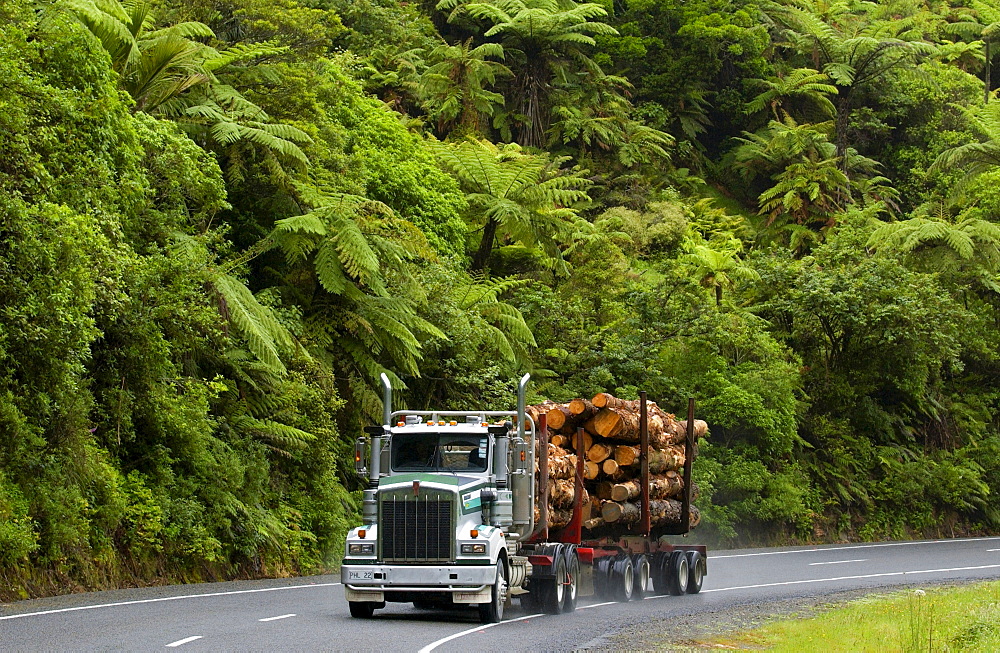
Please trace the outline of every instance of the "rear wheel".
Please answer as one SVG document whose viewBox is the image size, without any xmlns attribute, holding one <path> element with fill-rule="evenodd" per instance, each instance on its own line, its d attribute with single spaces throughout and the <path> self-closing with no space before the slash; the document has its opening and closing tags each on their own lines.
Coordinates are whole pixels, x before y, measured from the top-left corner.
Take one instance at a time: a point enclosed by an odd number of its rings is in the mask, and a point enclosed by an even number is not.
<svg viewBox="0 0 1000 653">
<path fill-rule="evenodd" d="M 626 602 L 630 600 L 632 596 L 635 577 L 631 556 L 623 553 L 616 557 L 613 567 L 613 589 L 614 599 L 621 602 Z"/>
<path fill-rule="evenodd" d="M 669 593 L 668 580 L 668 570 L 669 554 L 659 553 L 655 553 L 651 561 L 651 574 L 654 593 L 658 595 L 664 595 Z"/>
<path fill-rule="evenodd" d="M 349 607 L 351 616 L 355 618 L 371 618 L 376 608 L 376 603 L 372 602 L 363 602 L 349 601 Z"/>
<path fill-rule="evenodd" d="M 599 599 L 606 600 L 612 597 L 612 587 L 613 565 L 615 558 L 612 556 L 604 556 L 596 560 L 594 564 L 594 584 L 595 594 Z"/>
<path fill-rule="evenodd" d="M 689 568 L 687 554 L 683 551 L 673 551 L 668 558 L 667 570 L 667 585 L 669 594 L 677 596 L 683 595 L 687 589 L 689 578 Z"/>
<path fill-rule="evenodd" d="M 641 600 L 646 592 L 647 587 L 651 571 L 649 560 L 644 554 L 635 554 L 632 559 L 635 577 L 633 587 L 632 600 Z"/>
<path fill-rule="evenodd" d="M 548 554 L 553 557 L 552 577 L 539 579 L 540 588 L 541 590 L 539 596 L 541 603 L 542 610 L 549 614 L 560 614 L 563 609 L 565 593 L 566 562 L 561 545 Z"/>
<path fill-rule="evenodd" d="M 566 562 L 565 569 L 563 612 L 571 612 L 576 610 L 578 594 L 580 571 L 581 567 L 577 551 L 575 547 L 567 547 L 563 549 Z"/>
<path fill-rule="evenodd" d="M 707 564 L 703 555 L 697 551 L 691 551 L 687 553 L 689 572 L 689 579 L 686 591 L 690 594 L 696 594 L 700 592 L 707 569 Z"/>
<path fill-rule="evenodd" d="M 507 597 L 508 587 L 506 579 L 506 572 L 502 557 L 497 563 L 496 581 L 492 587 L 491 602 L 478 605 L 480 620 L 483 624 L 497 623 L 501 621 L 503 617 L 504 607 Z"/>
</svg>

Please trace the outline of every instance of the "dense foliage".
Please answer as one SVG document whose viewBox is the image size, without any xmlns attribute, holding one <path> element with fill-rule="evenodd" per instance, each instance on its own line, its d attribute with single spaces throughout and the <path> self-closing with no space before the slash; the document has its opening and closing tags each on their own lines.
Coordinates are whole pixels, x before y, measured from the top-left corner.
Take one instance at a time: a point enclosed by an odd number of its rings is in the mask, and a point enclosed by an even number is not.
<svg viewBox="0 0 1000 653">
<path fill-rule="evenodd" d="M 533 373 L 532 400 L 646 391 L 666 409 L 680 411 L 691 395 L 712 430 L 696 465 L 706 538 L 727 543 L 868 539 L 997 532 L 1000 524 L 1000 111 L 993 60 L 1000 11 L 980 0 L 821 3 L 813 0 L 447 0 L 412 3 L 377 0 L 12 0 L 0 4 L 0 559 L 0 597 L 142 582 L 308 572 L 336 565 L 344 533 L 360 509 L 350 451 L 359 428 L 379 416 L 378 374 L 390 374 L 400 406 L 509 408 L 518 376 Z"/>
</svg>

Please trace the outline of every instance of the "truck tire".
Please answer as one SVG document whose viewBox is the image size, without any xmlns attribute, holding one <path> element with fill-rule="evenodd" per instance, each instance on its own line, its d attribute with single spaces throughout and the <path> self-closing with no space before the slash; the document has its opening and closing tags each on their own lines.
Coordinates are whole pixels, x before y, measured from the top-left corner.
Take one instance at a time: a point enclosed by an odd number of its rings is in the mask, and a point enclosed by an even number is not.
<svg viewBox="0 0 1000 653">
<path fill-rule="evenodd" d="M 561 546 L 551 553 L 553 560 L 553 577 L 539 579 L 540 591 L 539 596 L 543 612 L 550 614 L 559 614 L 563 611 L 565 595 L 566 560 L 562 552 Z"/>
<path fill-rule="evenodd" d="M 651 571 L 650 563 L 647 557 L 643 554 L 634 554 L 632 560 L 635 577 L 633 585 L 632 600 L 641 600 L 645 594 Z"/>
<path fill-rule="evenodd" d="M 367 619 L 372 617 L 375 609 L 376 609 L 376 603 L 372 602 L 364 602 L 350 601 L 349 604 L 350 613 L 353 618 L 362 618 Z"/>
<path fill-rule="evenodd" d="M 538 582 L 534 582 L 530 579 L 525 587 L 528 592 L 519 595 L 520 604 L 523 611 L 527 613 L 534 613 L 540 610 L 541 606 L 538 595 L 539 593 Z"/>
<path fill-rule="evenodd" d="M 616 559 L 612 556 L 605 556 L 597 559 L 594 563 L 594 587 L 596 597 L 602 600 L 606 600 L 612 598 L 612 588 L 613 564 Z"/>
<path fill-rule="evenodd" d="M 669 558 L 669 554 L 659 553 L 653 555 L 651 562 L 651 574 L 654 594 L 659 595 L 665 595 L 669 593 L 669 589 L 667 580 L 668 576 L 667 570 Z"/>
<path fill-rule="evenodd" d="M 503 620 L 504 607 L 507 598 L 508 588 L 506 578 L 506 569 L 502 558 L 497 560 L 497 569 L 496 580 L 492 587 L 491 596 L 491 602 L 478 605 L 480 620 L 482 624 L 498 623 Z"/>
<path fill-rule="evenodd" d="M 683 551 L 674 551 L 669 556 L 666 570 L 667 574 L 667 585 L 669 594 L 676 596 L 682 595 L 686 592 L 690 575 L 687 554 Z"/>
<path fill-rule="evenodd" d="M 575 546 L 568 546 L 563 549 L 563 553 L 566 563 L 565 567 L 566 577 L 562 612 L 566 613 L 576 611 L 577 605 L 580 573 L 581 567 L 577 551 Z"/>
<path fill-rule="evenodd" d="M 612 588 L 614 599 L 620 602 L 628 602 L 631 598 L 633 593 L 635 576 L 631 555 L 624 553 L 618 555 L 615 559 L 613 567 Z"/>
<path fill-rule="evenodd" d="M 689 570 L 689 580 L 686 590 L 688 594 L 698 594 L 701 590 L 703 582 L 707 569 L 707 564 L 705 559 L 699 551 L 689 551 L 687 554 Z"/>
</svg>

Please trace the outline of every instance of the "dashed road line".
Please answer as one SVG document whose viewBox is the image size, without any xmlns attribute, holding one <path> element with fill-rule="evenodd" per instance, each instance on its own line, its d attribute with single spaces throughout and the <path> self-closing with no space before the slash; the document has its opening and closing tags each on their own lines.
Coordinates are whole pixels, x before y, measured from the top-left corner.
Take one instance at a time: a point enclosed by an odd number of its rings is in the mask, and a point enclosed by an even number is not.
<svg viewBox="0 0 1000 653">
<path fill-rule="evenodd" d="M 167 644 L 166 643 L 166 647 L 177 647 L 191 642 L 202 638 L 204 636 L 192 636 Z"/>
<path fill-rule="evenodd" d="M 809 566 L 840 564 L 851 563 L 865 562 L 869 559 L 857 559 L 853 560 L 829 561 L 823 562 L 819 562 L 809 563 Z"/>
<path fill-rule="evenodd" d="M 258 619 L 259 622 L 268 622 L 285 619 L 297 616 L 296 614 L 287 614 L 273 617 Z"/>
</svg>

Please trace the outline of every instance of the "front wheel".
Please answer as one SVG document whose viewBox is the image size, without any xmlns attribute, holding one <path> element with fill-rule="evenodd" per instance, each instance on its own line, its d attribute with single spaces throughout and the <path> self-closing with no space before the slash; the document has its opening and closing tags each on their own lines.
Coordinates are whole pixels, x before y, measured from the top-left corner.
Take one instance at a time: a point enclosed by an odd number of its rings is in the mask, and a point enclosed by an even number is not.
<svg viewBox="0 0 1000 653">
<path fill-rule="evenodd" d="M 373 602 L 365 602 L 349 601 L 349 607 L 351 616 L 355 618 L 362 618 L 366 619 L 372 617 L 377 605 Z"/>
<path fill-rule="evenodd" d="M 497 561 L 497 568 L 496 581 L 492 587 L 491 602 L 478 605 L 480 619 L 481 623 L 486 624 L 497 623 L 502 621 L 505 603 L 507 598 L 508 587 L 506 577 L 506 572 L 502 558 Z"/>
</svg>

